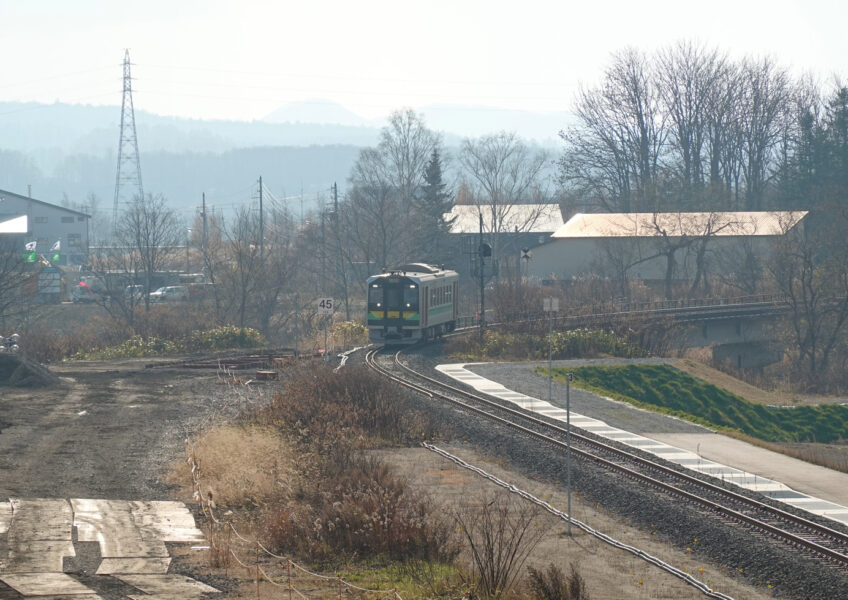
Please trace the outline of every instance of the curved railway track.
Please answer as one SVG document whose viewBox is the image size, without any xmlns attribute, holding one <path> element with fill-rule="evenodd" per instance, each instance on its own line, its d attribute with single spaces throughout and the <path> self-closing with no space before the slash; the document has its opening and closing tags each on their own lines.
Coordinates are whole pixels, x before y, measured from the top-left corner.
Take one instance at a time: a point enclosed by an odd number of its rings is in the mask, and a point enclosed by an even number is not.
<svg viewBox="0 0 848 600">
<path fill-rule="evenodd" d="M 650 486 L 676 498 L 684 500 L 727 523 L 743 527 L 776 540 L 793 551 L 823 560 L 843 573 L 848 572 L 848 535 L 841 532 L 725 487 L 663 464 L 660 460 L 649 458 L 597 439 L 571 427 L 571 451 L 577 459 L 591 461 L 610 471 Z M 566 429 L 527 411 L 509 407 L 480 395 L 453 386 L 414 370 L 402 362 L 400 350 L 390 357 L 380 348 L 368 351 L 364 360 L 370 368 L 407 388 L 431 398 L 447 402 L 523 434 L 561 449 L 566 449 Z"/>
</svg>

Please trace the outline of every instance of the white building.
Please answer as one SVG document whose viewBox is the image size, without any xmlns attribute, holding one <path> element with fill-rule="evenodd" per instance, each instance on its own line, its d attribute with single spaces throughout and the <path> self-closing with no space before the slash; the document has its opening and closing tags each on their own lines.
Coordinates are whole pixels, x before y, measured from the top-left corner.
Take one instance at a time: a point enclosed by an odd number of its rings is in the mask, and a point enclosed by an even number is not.
<svg viewBox="0 0 848 600">
<path fill-rule="evenodd" d="M 697 252 L 702 243 L 707 247 L 702 260 L 708 263 L 708 273 L 724 272 L 741 266 L 742 252 L 761 260 L 766 259 L 774 240 L 798 225 L 808 213 L 801 211 L 778 211 L 770 212 L 619 213 L 576 214 L 553 233 L 547 243 L 534 249 L 527 274 L 544 280 L 568 281 L 575 277 L 597 275 L 620 279 L 663 280 L 666 274 L 668 249 L 677 245 L 681 247 L 675 253 L 675 279 L 691 278 L 697 268 Z"/>
<path fill-rule="evenodd" d="M 14 238 L 21 247 L 19 251 L 24 252 L 23 243 L 37 241 L 37 253 L 46 255 L 57 241 L 60 241 L 61 253 L 60 264 L 67 265 L 85 264 L 89 250 L 89 215 L 70 209 L 0 189 L 0 222 L 6 222 L 18 219 L 15 223 L 20 223 L 19 217 L 27 216 L 27 231 L 22 234 L 15 234 Z"/>
</svg>

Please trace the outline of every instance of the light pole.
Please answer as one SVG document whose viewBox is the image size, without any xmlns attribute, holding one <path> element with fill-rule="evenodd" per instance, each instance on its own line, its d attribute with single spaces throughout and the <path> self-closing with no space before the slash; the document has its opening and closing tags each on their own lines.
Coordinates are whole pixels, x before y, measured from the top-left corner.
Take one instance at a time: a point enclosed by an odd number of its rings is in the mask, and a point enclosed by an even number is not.
<svg viewBox="0 0 848 600">
<path fill-rule="evenodd" d="M 548 397 L 548 402 L 551 403 L 552 399 L 552 333 L 553 313 L 558 311 L 558 298 L 551 297 L 543 299 L 543 310 L 549 313 L 549 374 Z"/>
<path fill-rule="evenodd" d="M 566 377 L 566 402 L 567 424 L 566 436 L 567 446 L 567 511 L 569 519 L 568 524 L 568 535 L 570 538 L 572 534 L 571 527 L 572 516 L 571 509 L 571 455 L 570 432 L 570 384 L 573 379 L 573 373 L 569 372 Z"/>
<path fill-rule="evenodd" d="M 186 274 L 190 273 L 190 265 L 189 246 L 190 236 L 192 229 L 190 228 L 186 228 L 186 242 L 185 246 L 186 258 Z"/>
</svg>

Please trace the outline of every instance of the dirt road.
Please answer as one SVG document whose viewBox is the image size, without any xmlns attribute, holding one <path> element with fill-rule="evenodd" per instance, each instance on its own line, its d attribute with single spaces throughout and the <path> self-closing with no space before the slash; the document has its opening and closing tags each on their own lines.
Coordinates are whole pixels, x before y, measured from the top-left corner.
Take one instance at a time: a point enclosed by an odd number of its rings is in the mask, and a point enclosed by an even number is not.
<svg viewBox="0 0 848 600">
<path fill-rule="evenodd" d="M 139 590 L 151 593 L 159 586 L 186 586 L 187 599 L 212 590 L 169 569 L 171 559 L 164 542 L 204 543 L 190 512 L 182 503 L 165 502 L 173 493 L 164 479 L 171 462 L 182 455 L 185 436 L 213 414 L 233 410 L 231 395 L 223 393 L 213 372 L 191 373 L 145 368 L 141 360 L 116 363 L 78 363 L 53 369 L 62 379 L 61 385 L 39 390 L 0 388 L 0 599 L 15 599 L 38 595 L 73 593 L 75 598 L 125 598 Z"/>
</svg>

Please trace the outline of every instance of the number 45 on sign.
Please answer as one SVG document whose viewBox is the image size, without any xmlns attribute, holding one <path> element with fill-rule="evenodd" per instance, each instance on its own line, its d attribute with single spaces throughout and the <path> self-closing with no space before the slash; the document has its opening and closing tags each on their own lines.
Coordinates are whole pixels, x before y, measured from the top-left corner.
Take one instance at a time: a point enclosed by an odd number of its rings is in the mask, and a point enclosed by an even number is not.
<svg viewBox="0 0 848 600">
<path fill-rule="evenodd" d="M 318 311 L 317 311 L 319 315 L 332 315 L 334 311 L 334 302 L 333 298 L 319 298 L 318 301 Z"/>
</svg>

